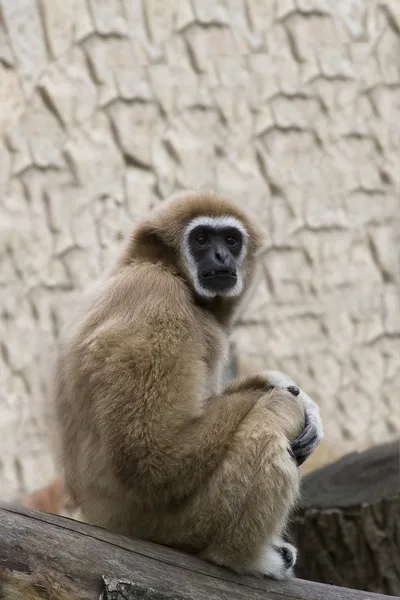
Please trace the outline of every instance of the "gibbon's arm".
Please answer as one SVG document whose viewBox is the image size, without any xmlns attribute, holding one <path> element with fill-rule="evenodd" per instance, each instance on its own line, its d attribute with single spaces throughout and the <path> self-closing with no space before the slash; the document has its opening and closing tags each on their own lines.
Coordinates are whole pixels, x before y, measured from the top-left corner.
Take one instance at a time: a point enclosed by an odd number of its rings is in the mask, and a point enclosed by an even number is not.
<svg viewBox="0 0 400 600">
<path fill-rule="evenodd" d="M 195 416 L 188 407 L 171 405 L 170 401 L 175 391 L 178 398 L 181 391 L 175 386 L 168 396 L 163 396 L 163 390 L 158 387 L 153 388 L 153 412 L 135 410 L 136 401 L 140 400 L 139 389 L 133 390 L 129 400 L 121 395 L 98 422 L 100 426 L 117 474 L 122 481 L 128 485 L 137 484 L 141 481 L 155 487 L 168 485 L 175 497 L 180 495 L 179 486 L 184 482 L 183 494 L 188 494 L 200 484 L 203 478 L 214 471 L 229 448 L 230 442 L 242 423 L 252 421 L 258 429 L 263 420 L 274 435 L 286 437 L 288 441 L 295 438 L 303 428 L 304 418 L 304 407 L 287 391 L 279 389 L 279 395 L 275 396 L 277 390 L 265 393 L 249 389 L 207 398 L 201 414 Z M 185 393 L 195 395 L 195 390 L 185 389 Z M 171 407 L 168 413 L 163 405 L 163 401 Z M 110 389 L 105 382 L 104 394 Z"/>
<path fill-rule="evenodd" d="M 187 304 L 186 291 L 166 276 L 157 278 L 142 271 L 137 279 L 133 268 L 128 277 L 122 276 L 115 278 L 107 296 L 99 304 L 110 322 L 101 323 L 101 314 L 92 320 L 98 324 L 84 344 L 82 361 L 93 386 L 94 418 L 118 477 L 128 485 L 143 483 L 155 486 L 167 485 L 179 495 L 178 483 L 186 480 L 184 492 L 188 493 L 190 484 L 195 488 L 208 472 L 212 472 L 221 460 L 236 430 L 252 410 L 255 422 L 265 419 L 272 424 L 274 415 L 283 435 L 294 436 L 302 430 L 304 423 L 304 407 L 288 392 L 281 391 L 286 401 L 282 401 L 282 407 L 267 410 L 262 404 L 268 403 L 268 392 L 250 378 L 248 387 L 242 381 L 237 392 L 234 386 L 225 393 L 209 397 L 205 386 L 207 376 L 203 359 L 206 349 L 195 320 Z M 257 405 L 264 396 L 266 401 Z M 109 303 L 114 303 L 112 312 Z"/>
</svg>

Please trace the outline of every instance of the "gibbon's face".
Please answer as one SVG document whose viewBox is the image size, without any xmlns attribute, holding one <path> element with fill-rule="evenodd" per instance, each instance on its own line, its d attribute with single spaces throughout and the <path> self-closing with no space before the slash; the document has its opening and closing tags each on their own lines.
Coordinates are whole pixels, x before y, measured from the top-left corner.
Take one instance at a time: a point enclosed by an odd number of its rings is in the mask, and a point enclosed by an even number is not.
<svg viewBox="0 0 400 600">
<path fill-rule="evenodd" d="M 243 288 L 243 263 L 246 253 L 248 234 L 242 223 L 232 216 L 216 217 L 203 216 L 195 219 L 188 224 L 183 243 L 183 251 L 191 278 L 196 292 L 200 296 L 206 298 L 214 298 L 218 296 L 231 297 L 239 295 Z"/>
</svg>

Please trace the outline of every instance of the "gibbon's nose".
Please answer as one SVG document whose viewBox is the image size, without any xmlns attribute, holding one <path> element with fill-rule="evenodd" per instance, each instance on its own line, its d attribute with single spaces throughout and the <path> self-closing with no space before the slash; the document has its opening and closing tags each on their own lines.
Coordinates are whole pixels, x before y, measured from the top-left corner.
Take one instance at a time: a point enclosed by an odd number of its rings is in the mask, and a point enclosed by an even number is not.
<svg viewBox="0 0 400 600">
<path fill-rule="evenodd" d="M 225 265 L 227 261 L 228 257 L 228 252 L 222 248 L 221 247 L 217 247 L 214 252 L 214 257 L 217 263 L 221 265 Z"/>
</svg>

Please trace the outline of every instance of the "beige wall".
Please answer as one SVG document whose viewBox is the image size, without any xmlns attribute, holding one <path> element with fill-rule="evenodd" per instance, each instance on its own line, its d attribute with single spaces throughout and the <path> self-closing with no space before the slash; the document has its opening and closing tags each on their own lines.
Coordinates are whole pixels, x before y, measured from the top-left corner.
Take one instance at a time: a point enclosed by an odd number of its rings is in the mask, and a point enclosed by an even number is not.
<svg viewBox="0 0 400 600">
<path fill-rule="evenodd" d="M 49 355 L 72 294 L 99 275 L 113 258 L 121 238 L 136 218 L 177 188 L 209 186 L 254 209 L 271 235 L 262 259 L 264 271 L 235 334 L 241 371 L 275 367 L 288 371 L 321 403 L 330 445 L 339 451 L 381 441 L 399 432 L 400 346 L 399 243 L 400 3 L 396 0 L 123 0 L 2 0 L 0 19 L 0 241 L 1 344 L 0 363 L 0 498 L 44 484 L 54 472 L 47 446 L 48 424 L 43 406 Z"/>
</svg>

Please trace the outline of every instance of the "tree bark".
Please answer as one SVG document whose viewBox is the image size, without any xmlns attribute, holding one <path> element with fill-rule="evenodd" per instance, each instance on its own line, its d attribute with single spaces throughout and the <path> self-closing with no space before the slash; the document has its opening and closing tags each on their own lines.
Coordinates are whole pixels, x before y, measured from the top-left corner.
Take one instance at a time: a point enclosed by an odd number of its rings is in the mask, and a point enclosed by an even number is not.
<svg viewBox="0 0 400 600">
<path fill-rule="evenodd" d="M 365 593 L 296 579 L 285 582 L 276 582 L 266 579 L 240 576 L 191 556 L 157 545 L 112 534 L 108 531 L 65 518 L 35 511 L 0 508 L 0 599 L 5 600 L 209 600 L 344 600 L 366 600 Z M 390 600 L 388 596 L 369 594 L 368 600 Z"/>
<path fill-rule="evenodd" d="M 400 596 L 400 442 L 375 447 L 365 452 L 349 454 L 340 460 L 305 477 L 303 483 L 304 504 L 293 520 L 291 528 L 299 550 L 299 559 L 296 568 L 296 575 L 305 579 L 363 590 Z"/>
</svg>

